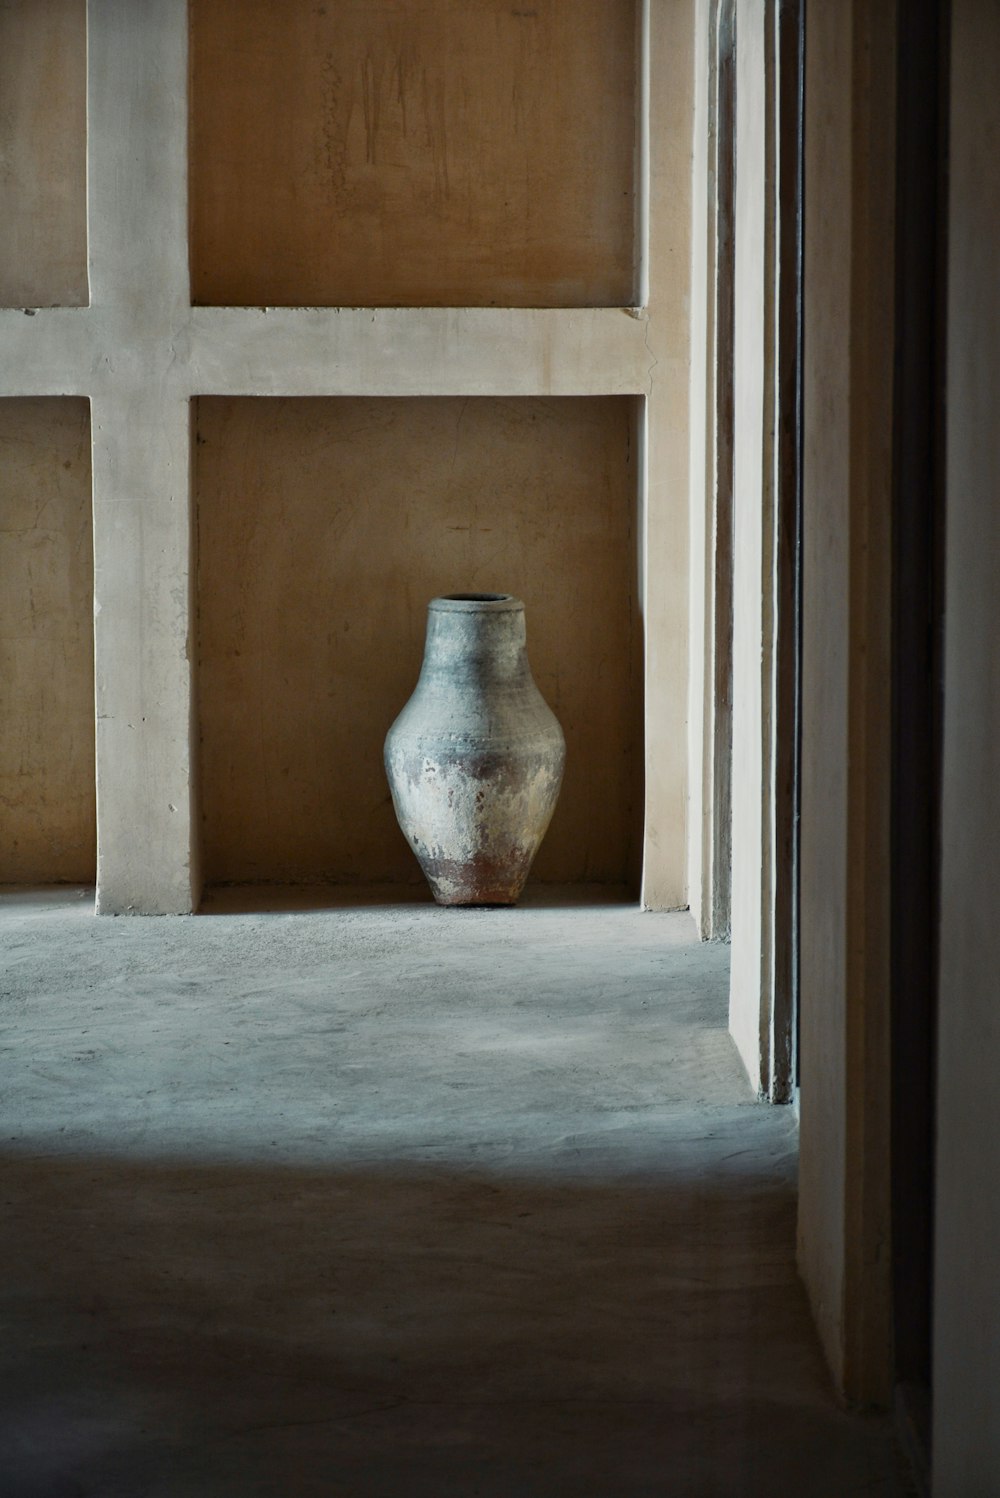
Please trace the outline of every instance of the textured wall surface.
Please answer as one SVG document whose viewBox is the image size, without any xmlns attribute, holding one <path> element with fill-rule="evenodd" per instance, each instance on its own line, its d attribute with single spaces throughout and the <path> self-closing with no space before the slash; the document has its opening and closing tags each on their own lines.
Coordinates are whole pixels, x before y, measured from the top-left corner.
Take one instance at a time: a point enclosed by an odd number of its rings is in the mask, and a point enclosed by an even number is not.
<svg viewBox="0 0 1000 1498">
<path fill-rule="evenodd" d="M 88 299 L 86 185 L 86 0 L 0 0 L 0 303 L 7 306 L 86 305 Z"/>
<path fill-rule="evenodd" d="M 848 1399 L 883 1405 L 890 1398 L 888 1108 L 889 752 L 893 347 L 894 15 L 883 0 L 860 0 L 856 7 L 811 6 L 807 33 L 805 152 L 802 713 L 800 892 L 800 1265 L 835 1381 Z"/>
<path fill-rule="evenodd" d="M 2 697 L 0 720 L 0 882 L 92 881 L 95 875 L 94 704 L 92 604 L 93 570 L 89 409 L 83 399 L 7 399 L 0 401 L 0 674 Z"/>
<path fill-rule="evenodd" d="M 1000 932 L 996 897 L 1000 882 L 1000 793 L 996 747 L 1000 739 L 1000 642 L 996 626 L 1000 574 L 1000 286 L 997 275 L 1000 205 L 995 163 L 1000 146 L 1000 103 L 995 82 L 1000 16 L 994 5 L 956 0 L 953 10 L 950 153 L 945 653 L 938 1105 L 933 1457 L 935 1498 L 996 1493 L 1000 1471 L 1000 1284 L 996 1270 L 1000 1222 L 1000 1004 Z"/>
<path fill-rule="evenodd" d="M 642 817 L 642 641 L 636 602 L 634 403 L 629 399 L 204 399 L 198 402 L 196 460 L 199 548 L 199 699 L 204 867 L 208 881 L 305 878 L 369 882 L 419 879 L 418 868 L 395 823 L 381 760 L 384 734 L 414 687 L 422 658 L 427 602 L 435 594 L 459 591 L 509 591 L 526 601 L 528 651 L 537 683 L 563 725 L 568 765 L 561 799 L 533 872 L 542 880 L 635 881 Z"/>
<path fill-rule="evenodd" d="M 629 305 L 636 301 L 633 250 L 637 11 L 634 0 L 538 0 L 520 7 L 501 0 L 458 6 L 451 0 L 371 5 L 368 0 L 288 5 L 285 0 L 202 0 L 192 6 L 192 299 L 203 304 L 436 305 Z"/>
</svg>

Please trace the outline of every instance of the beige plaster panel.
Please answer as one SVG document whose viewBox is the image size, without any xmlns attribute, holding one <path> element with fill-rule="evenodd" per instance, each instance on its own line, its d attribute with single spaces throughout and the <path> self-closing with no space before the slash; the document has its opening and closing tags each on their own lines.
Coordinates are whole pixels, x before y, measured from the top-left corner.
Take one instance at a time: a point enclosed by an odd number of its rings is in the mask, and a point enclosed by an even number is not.
<svg viewBox="0 0 1000 1498">
<path fill-rule="evenodd" d="M 199 545 L 199 687 L 205 880 L 420 881 L 419 871 L 394 821 L 382 764 L 383 736 L 414 687 L 421 663 L 428 598 L 451 591 L 511 591 L 526 601 L 529 654 L 538 684 L 564 726 L 568 764 L 562 796 L 533 873 L 540 881 L 636 881 L 642 816 L 642 644 L 636 601 L 634 401 L 627 398 L 214 399 L 198 401 L 196 463 Z"/>
<path fill-rule="evenodd" d="M 88 302 L 86 179 L 86 0 L 0 0 L 0 306 L 82 306 Z"/>
<path fill-rule="evenodd" d="M 449 0 L 330 0 L 327 5 L 283 0 L 197 0 L 191 7 L 191 252 L 193 301 L 221 305 L 629 305 L 636 301 L 633 249 L 637 28 L 636 0 L 478 0 L 470 5 Z"/>
<path fill-rule="evenodd" d="M 0 717 L 0 882 L 93 881 L 96 867 L 92 597 L 91 475 L 88 404 L 83 399 L 7 399 L 0 402 L 0 679 L 4 703 Z"/>
<path fill-rule="evenodd" d="M 888 958 L 890 533 L 893 370 L 894 8 L 879 0 L 857 0 L 856 5 L 811 7 L 806 48 L 804 315 L 803 619 L 800 886 L 800 1063 L 799 1264 L 837 1388 L 862 1405 L 884 1403 L 889 1396 L 888 1113 Z"/>
</svg>

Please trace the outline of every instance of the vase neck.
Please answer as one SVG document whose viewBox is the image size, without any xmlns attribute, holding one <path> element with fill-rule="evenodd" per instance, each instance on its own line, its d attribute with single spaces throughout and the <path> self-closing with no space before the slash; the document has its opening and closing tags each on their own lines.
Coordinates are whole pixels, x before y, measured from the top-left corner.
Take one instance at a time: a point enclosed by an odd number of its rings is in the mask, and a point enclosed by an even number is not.
<svg viewBox="0 0 1000 1498">
<path fill-rule="evenodd" d="M 461 611 L 439 610 L 432 605 L 429 609 L 423 671 L 433 676 L 445 675 L 454 680 L 479 681 L 517 681 L 528 671 L 525 644 L 526 635 L 523 605 L 498 611 L 471 609 Z"/>
</svg>

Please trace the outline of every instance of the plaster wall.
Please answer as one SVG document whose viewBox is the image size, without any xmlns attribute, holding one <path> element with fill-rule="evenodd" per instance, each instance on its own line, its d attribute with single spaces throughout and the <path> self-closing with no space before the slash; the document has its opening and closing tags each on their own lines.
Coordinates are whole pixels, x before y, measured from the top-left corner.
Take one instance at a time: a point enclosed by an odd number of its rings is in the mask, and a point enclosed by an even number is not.
<svg viewBox="0 0 1000 1498">
<path fill-rule="evenodd" d="M 991 4 L 952 0 L 950 156 L 944 732 L 936 1193 L 933 1486 L 934 1498 L 970 1498 L 995 1492 L 1000 1465 L 1000 1288 L 996 1251 L 1000 1236 L 1000 1043 L 998 890 L 1000 886 L 1000 804 L 996 752 L 1000 737 L 1000 642 L 997 631 L 997 600 L 1000 589 L 1000 288 L 997 275 L 1000 211 L 996 164 L 1000 150 L 1000 113 L 995 62 L 1000 44 L 1000 14 Z"/>
<path fill-rule="evenodd" d="M 0 399 L 0 680 L 3 684 L 3 711 L 0 717 L 0 804 L 4 811 L 0 882 L 93 882 L 96 862 L 94 767 L 95 722 L 92 612 L 93 568 L 89 407 L 85 399 Z"/>
<path fill-rule="evenodd" d="M 86 0 L 50 0 L 29 4 L 19 0 L 3 0 L 0 10 L 0 306 L 83 306 L 88 301 L 86 171 Z"/>
<path fill-rule="evenodd" d="M 191 251 L 193 300 L 202 304 L 587 306 L 638 303 L 636 246 L 637 0 L 540 0 L 521 7 L 499 0 L 457 6 L 450 0 L 383 5 L 357 0 L 322 6 L 267 0 L 201 0 L 191 6 Z"/>
<path fill-rule="evenodd" d="M 856 0 L 853 5 L 810 7 L 806 46 L 802 797 L 800 882 L 801 930 L 799 1257 L 818 1327 L 837 1384 L 849 1399 L 884 1403 L 889 1394 L 888 1173 L 888 829 L 890 554 L 892 393 L 894 11 L 879 0 Z"/>
<path fill-rule="evenodd" d="M 41 307 L 33 317 L 0 305 L 0 396 L 85 395 L 92 410 L 97 736 L 98 912 L 185 912 L 197 905 L 200 884 L 196 701 L 193 662 L 195 575 L 189 403 L 201 395 L 305 397 L 633 397 L 642 409 L 635 476 L 641 502 L 632 551 L 642 557 L 638 602 L 645 654 L 645 787 L 642 899 L 656 910 L 686 904 L 690 271 L 690 233 L 694 0 L 649 0 L 642 6 L 643 60 L 637 85 L 638 173 L 628 179 L 631 283 L 647 303 L 642 307 L 192 307 L 188 272 L 189 0 L 87 0 L 87 172 L 89 307 Z M 276 130 L 296 91 L 290 87 L 261 110 Z M 48 10 L 30 4 L 22 12 L 42 27 Z M 575 139 L 587 122 L 575 104 Z"/>
<path fill-rule="evenodd" d="M 733 714 L 731 930 L 734 955 L 730 999 L 730 1030 L 755 1093 L 767 1084 L 762 1072 L 762 1032 L 765 939 L 762 885 L 768 802 L 763 751 L 762 672 L 767 669 L 762 612 L 765 585 L 763 545 L 771 478 L 765 459 L 765 384 L 770 367 L 766 320 L 768 270 L 766 232 L 769 192 L 766 154 L 767 112 L 764 0 L 740 0 L 736 12 L 736 134 L 735 272 L 733 570 Z"/>
<path fill-rule="evenodd" d="M 537 684 L 564 726 L 568 763 L 560 802 L 531 876 L 540 880 L 638 884 L 642 815 L 642 630 L 637 605 L 635 401 L 621 398 L 244 400 L 202 398 L 197 405 L 196 481 L 199 533 L 199 718 L 204 873 L 207 881 L 296 880 L 421 882 L 419 870 L 395 823 L 382 765 L 383 736 L 415 685 L 422 657 L 427 601 L 436 594 L 459 591 L 511 591 L 526 602 L 529 654 Z"/>
</svg>

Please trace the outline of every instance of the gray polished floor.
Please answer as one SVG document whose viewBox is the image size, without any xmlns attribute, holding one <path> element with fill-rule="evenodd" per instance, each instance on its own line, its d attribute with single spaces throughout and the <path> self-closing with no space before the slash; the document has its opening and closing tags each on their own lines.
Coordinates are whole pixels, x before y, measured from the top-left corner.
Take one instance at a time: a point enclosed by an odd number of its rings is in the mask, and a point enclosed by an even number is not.
<svg viewBox="0 0 1000 1498">
<path fill-rule="evenodd" d="M 85 892 L 62 891 L 0 900 L 0 935 L 5 959 L 0 1066 L 4 1254 L 0 1490 L 6 1498 L 235 1498 L 349 1495 L 353 1498 L 650 1498 L 655 1495 L 827 1498 L 905 1493 L 886 1426 L 839 1410 L 829 1387 L 794 1267 L 795 1129 L 791 1113 L 754 1102 L 725 1030 L 727 948 L 696 943 L 690 920 L 550 894 L 516 911 L 452 911 L 359 897 L 351 908 L 326 908 L 325 895 L 229 894 L 192 919 L 93 919 Z"/>
</svg>

